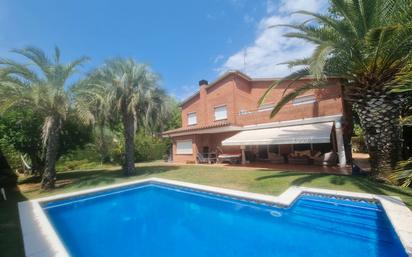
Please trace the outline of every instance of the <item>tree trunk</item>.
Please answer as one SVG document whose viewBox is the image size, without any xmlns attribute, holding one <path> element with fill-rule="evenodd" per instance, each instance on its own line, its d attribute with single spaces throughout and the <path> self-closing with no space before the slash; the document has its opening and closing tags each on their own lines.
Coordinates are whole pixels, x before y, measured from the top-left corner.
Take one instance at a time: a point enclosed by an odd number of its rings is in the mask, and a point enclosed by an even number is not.
<svg viewBox="0 0 412 257">
<path fill-rule="evenodd" d="M 59 136 L 60 120 L 55 117 L 51 117 L 50 124 L 48 131 L 48 138 L 46 144 L 46 161 L 45 170 L 43 174 L 41 186 L 42 189 L 52 189 L 55 185 L 56 171 L 55 167 L 57 159 L 58 144 L 59 140 Z"/>
<path fill-rule="evenodd" d="M 32 167 L 32 172 L 37 176 L 42 176 L 44 172 L 45 166 L 45 161 L 39 155 L 38 157 L 38 153 L 32 152 L 28 154 L 30 155 L 29 156 L 31 161 Z"/>
<path fill-rule="evenodd" d="M 358 113 L 365 138 L 365 140 L 370 156 L 370 160 L 372 175 L 376 178 L 383 178 L 387 175 L 400 159 L 401 155 L 401 134 L 402 130 L 400 124 L 400 108 L 401 101 L 396 97 L 386 94 L 379 95 L 375 94 L 366 94 L 362 102 L 354 103 L 354 110 Z"/>
<path fill-rule="evenodd" d="M 135 125 L 135 121 L 134 114 L 126 110 L 123 114 L 124 135 L 125 137 L 125 162 L 123 166 L 123 171 L 125 176 L 127 176 L 131 175 L 134 171 L 135 166 L 134 165 L 134 147 Z"/>
<path fill-rule="evenodd" d="M 108 160 L 108 155 L 109 157 L 108 150 L 108 145 L 106 141 L 104 130 L 104 124 L 100 124 L 99 126 L 100 142 L 101 142 L 100 146 L 100 150 L 101 164 L 106 163 Z"/>
</svg>

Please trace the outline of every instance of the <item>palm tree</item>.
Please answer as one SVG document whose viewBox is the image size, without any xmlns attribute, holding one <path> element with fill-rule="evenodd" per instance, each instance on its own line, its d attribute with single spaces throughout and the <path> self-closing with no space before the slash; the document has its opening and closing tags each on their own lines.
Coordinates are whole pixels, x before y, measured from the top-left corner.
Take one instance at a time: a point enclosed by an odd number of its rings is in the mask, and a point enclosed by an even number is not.
<svg viewBox="0 0 412 257">
<path fill-rule="evenodd" d="M 101 163 L 105 162 L 109 157 L 109 138 L 113 139 L 111 133 L 108 127 L 113 119 L 111 112 L 111 108 L 110 104 L 107 100 L 106 94 L 106 88 L 96 84 L 93 84 L 89 77 L 71 89 L 74 95 L 76 109 L 79 113 L 79 117 L 83 118 L 83 122 L 93 124 L 94 126 L 93 132 L 94 136 L 94 141 L 100 153 Z"/>
<path fill-rule="evenodd" d="M 62 126 L 62 121 L 64 121 L 68 113 L 70 102 L 70 97 L 67 90 L 68 82 L 77 70 L 78 66 L 85 62 L 87 58 L 83 57 L 66 64 L 61 63 L 60 56 L 60 51 L 56 46 L 52 58 L 48 58 L 46 54 L 40 49 L 33 47 L 28 47 L 21 49 L 13 50 L 13 52 L 18 54 L 29 60 L 28 64 L 18 62 L 8 59 L 0 59 L 0 111 L 4 111 L 12 108 L 31 108 L 36 112 L 40 113 L 45 117 L 42 128 L 42 135 L 45 152 L 46 167 L 42 179 L 41 188 L 46 189 L 53 188 L 56 175 L 55 163 L 56 164 L 59 140 L 59 136 Z"/>
<path fill-rule="evenodd" d="M 125 144 L 125 161 L 123 165 L 123 171 L 126 176 L 130 175 L 134 170 L 134 138 L 137 126 L 142 125 L 149 126 L 154 113 L 158 112 L 163 104 L 160 96 L 162 91 L 157 85 L 158 78 L 146 65 L 138 63 L 132 59 L 125 59 L 117 58 L 106 61 L 104 65 L 90 74 L 88 78 L 76 89 L 77 103 L 83 113 L 88 113 L 91 118 L 95 117 L 94 113 L 90 108 L 96 105 L 101 106 L 104 111 L 103 116 L 113 119 L 119 114 L 123 125 Z"/>
<path fill-rule="evenodd" d="M 308 15 L 311 19 L 300 24 L 282 25 L 293 29 L 295 31 L 285 34 L 286 37 L 297 38 L 313 43 L 316 47 L 312 55 L 307 58 L 286 62 L 291 67 L 299 67 L 300 69 L 281 80 L 274 83 L 262 97 L 258 103 L 263 103 L 271 90 L 285 80 L 291 80 L 290 85 L 300 78 L 312 74 L 316 80 L 301 87 L 287 92 L 281 101 L 277 103 L 271 114 L 272 118 L 287 102 L 309 90 L 327 87 L 326 76 L 340 76 L 343 81 L 344 99 L 353 106 L 354 111 L 358 114 L 365 137 L 370 157 L 373 175 L 377 177 L 393 167 L 400 158 L 401 142 L 401 128 L 399 119 L 405 98 L 404 94 L 396 94 L 392 90 L 402 86 L 411 84 L 412 70 L 412 2 L 408 0 L 331 0 L 330 12 L 326 15 L 304 11 L 297 13 Z"/>
</svg>

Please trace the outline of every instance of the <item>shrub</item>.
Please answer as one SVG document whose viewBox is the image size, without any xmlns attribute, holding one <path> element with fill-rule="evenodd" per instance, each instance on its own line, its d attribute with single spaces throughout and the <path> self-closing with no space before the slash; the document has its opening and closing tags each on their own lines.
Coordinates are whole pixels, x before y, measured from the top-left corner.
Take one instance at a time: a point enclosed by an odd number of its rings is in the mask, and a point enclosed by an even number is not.
<svg viewBox="0 0 412 257">
<path fill-rule="evenodd" d="M 164 156 L 167 152 L 169 144 L 165 139 L 144 134 L 143 132 L 136 133 L 135 142 L 135 156 L 136 162 L 148 161 L 157 160 L 163 159 Z"/>
<path fill-rule="evenodd" d="M 399 163 L 394 173 L 392 173 L 389 177 L 390 180 L 394 183 L 399 185 L 403 187 L 408 187 L 412 186 L 412 158 L 408 159 L 409 160 L 399 162 Z"/>
</svg>

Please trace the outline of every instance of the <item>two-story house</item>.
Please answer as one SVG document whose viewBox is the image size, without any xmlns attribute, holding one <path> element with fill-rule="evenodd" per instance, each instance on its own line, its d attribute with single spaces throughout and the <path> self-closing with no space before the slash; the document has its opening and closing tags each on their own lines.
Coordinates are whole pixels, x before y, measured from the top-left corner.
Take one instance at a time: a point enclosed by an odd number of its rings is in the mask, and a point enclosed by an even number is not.
<svg viewBox="0 0 412 257">
<path fill-rule="evenodd" d="M 346 135 L 345 111 L 339 78 L 328 78 L 328 82 L 332 85 L 326 89 L 312 90 L 288 103 L 274 118 L 270 118 L 270 113 L 275 103 L 280 100 L 284 93 L 311 81 L 311 78 L 305 78 L 296 82 L 288 89 L 290 81 L 285 81 L 273 90 L 264 105 L 258 106 L 258 100 L 276 79 L 253 79 L 238 71 L 229 71 L 210 84 L 205 80 L 199 81 L 199 91 L 188 98 L 181 103 L 182 127 L 164 132 L 163 136 L 171 138 L 173 143 L 172 158 L 174 162 L 195 163 L 198 155 L 218 150 L 228 153 L 242 153 L 242 163 L 249 161 L 247 152 L 253 153 L 253 161 L 266 161 L 271 152 L 285 156 L 296 150 L 305 150 L 334 151 L 339 156 L 339 163 L 342 167 L 347 161 L 345 151 L 348 147 L 344 139 Z"/>
</svg>

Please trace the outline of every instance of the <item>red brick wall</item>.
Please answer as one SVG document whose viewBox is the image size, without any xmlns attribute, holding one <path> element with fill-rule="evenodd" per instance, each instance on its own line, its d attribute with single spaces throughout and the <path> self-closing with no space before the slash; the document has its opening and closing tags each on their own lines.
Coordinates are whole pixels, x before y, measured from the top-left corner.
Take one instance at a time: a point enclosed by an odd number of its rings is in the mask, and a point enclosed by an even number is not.
<svg viewBox="0 0 412 257">
<path fill-rule="evenodd" d="M 306 118 L 342 114 L 343 108 L 340 85 L 338 79 L 330 79 L 329 81 L 333 86 L 326 89 L 318 90 L 311 90 L 303 95 L 315 95 L 317 102 L 311 104 L 307 104 L 294 106 L 291 102 L 285 105 L 279 113 L 273 118 L 269 117 L 270 111 L 265 111 L 257 112 L 259 99 L 273 81 L 266 80 L 258 81 L 248 81 L 241 77 L 232 74 L 207 89 L 205 88 L 195 97 L 182 106 L 182 127 L 187 127 L 187 114 L 191 112 L 197 112 L 197 125 L 209 125 L 215 123 L 214 116 L 214 107 L 222 105 L 227 105 L 228 115 L 227 121 L 234 124 L 245 125 Z M 267 104 L 274 104 L 280 100 L 289 82 L 284 82 L 271 92 L 266 101 Z M 311 81 L 309 80 L 303 80 L 295 83 L 286 93 Z M 241 110 L 252 112 L 249 114 L 239 115 Z"/>
</svg>

